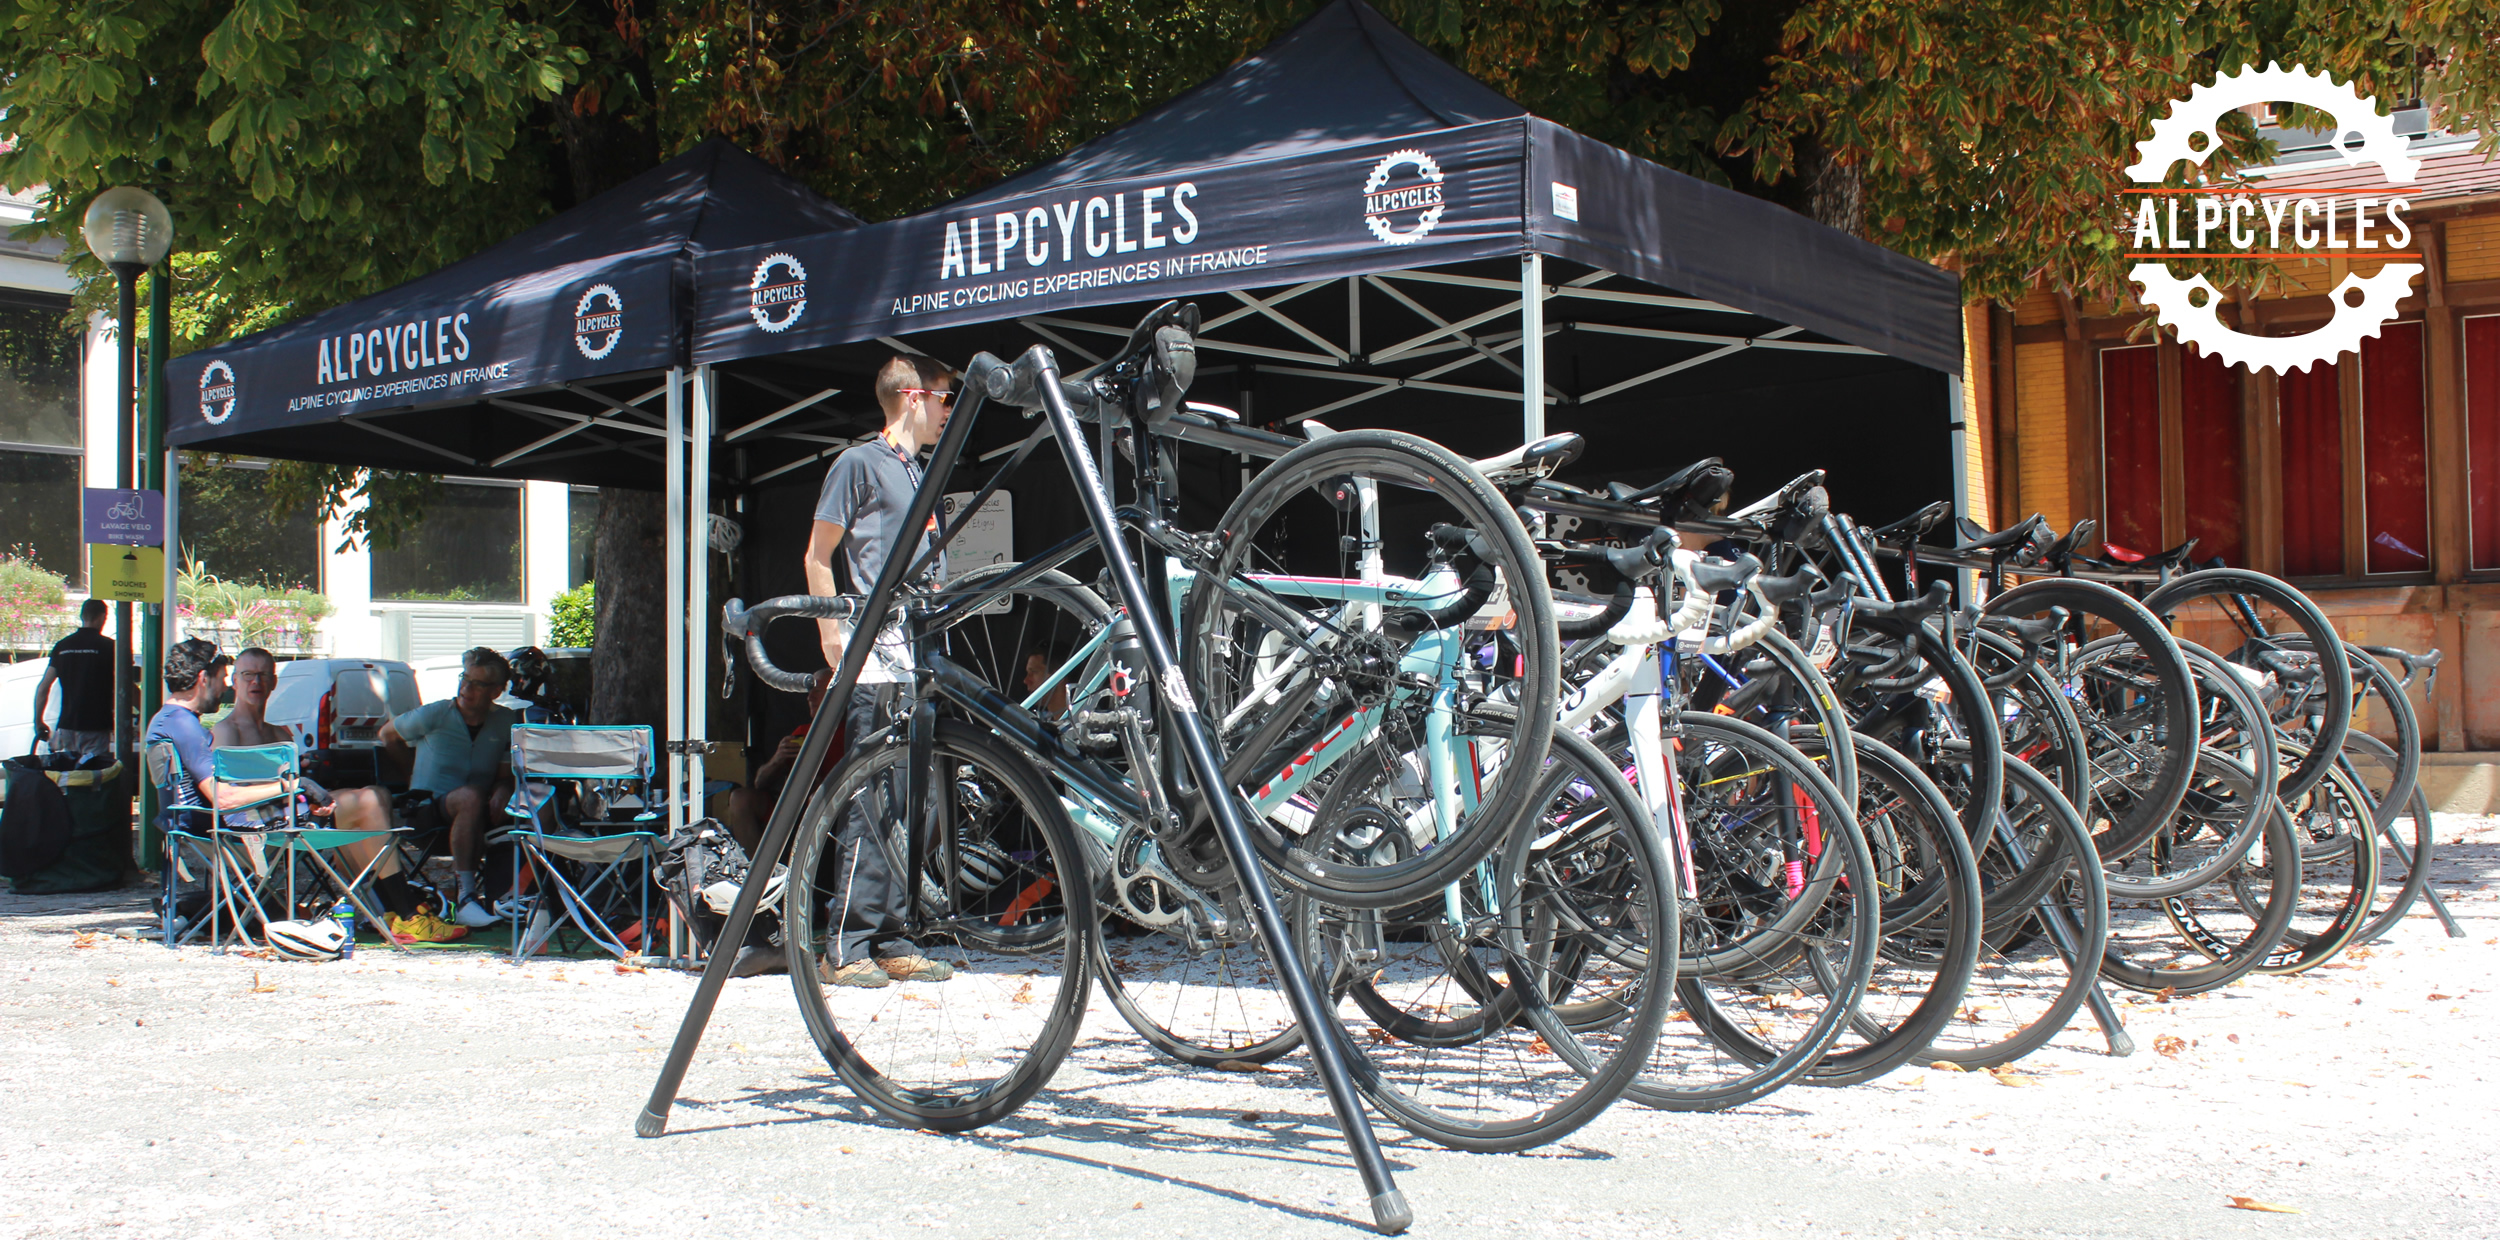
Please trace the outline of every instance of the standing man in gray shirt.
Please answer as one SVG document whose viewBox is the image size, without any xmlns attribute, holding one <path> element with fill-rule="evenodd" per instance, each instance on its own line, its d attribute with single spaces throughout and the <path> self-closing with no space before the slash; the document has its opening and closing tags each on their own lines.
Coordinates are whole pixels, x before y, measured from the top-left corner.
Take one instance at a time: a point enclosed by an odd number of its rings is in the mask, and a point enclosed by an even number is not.
<svg viewBox="0 0 2500 1240">
<path fill-rule="evenodd" d="M 929 358 L 897 354 L 879 369 L 874 388 L 886 422 L 879 438 L 844 450 L 828 470 L 816 509 L 804 564 L 810 594 L 829 596 L 844 592 L 836 573 L 837 552 L 851 592 L 866 593 L 893 554 L 916 559 L 936 531 L 934 518 L 924 530 L 901 529 L 923 480 L 917 453 L 937 440 L 953 407 L 955 372 Z M 837 841 L 830 922 L 838 929 L 819 968 L 824 980 L 839 985 L 882 988 L 891 980 L 942 981 L 951 976 L 951 966 L 924 958 L 904 936 L 905 886 L 879 842 L 899 826 L 872 818 L 863 796 L 848 808 Z M 854 746 L 888 718 L 911 665 L 899 625 L 870 637 L 875 644 L 846 708 L 846 732 Z M 821 647 L 829 665 L 838 666 L 852 634 L 842 620 L 819 620 Z"/>
</svg>

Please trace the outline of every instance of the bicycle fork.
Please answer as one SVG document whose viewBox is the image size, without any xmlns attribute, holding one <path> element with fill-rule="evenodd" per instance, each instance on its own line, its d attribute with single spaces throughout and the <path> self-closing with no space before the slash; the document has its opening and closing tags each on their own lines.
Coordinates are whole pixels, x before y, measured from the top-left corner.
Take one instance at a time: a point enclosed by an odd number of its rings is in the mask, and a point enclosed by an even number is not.
<svg viewBox="0 0 2500 1240">
<path fill-rule="evenodd" d="M 1306 1031 L 1313 1058 L 1369 1197 L 1376 1228 L 1384 1234 L 1400 1234 L 1412 1224 L 1412 1211 L 1395 1184 L 1356 1089 L 1336 1025 L 1301 961 L 1253 847 L 1242 813 L 1242 798 L 1224 777 L 1222 763 L 1128 543 L 1117 522 L 1106 484 L 1085 449 L 1081 426 L 1062 393 L 1056 364 L 1038 344 L 1043 363 L 1037 386 L 1055 438 L 1078 486 L 1074 487 L 1126 612 L 1135 624 L 1140 649 L 1190 776 L 1205 793 L 1219 838 L 1278 971 L 1295 1017 Z"/>
</svg>

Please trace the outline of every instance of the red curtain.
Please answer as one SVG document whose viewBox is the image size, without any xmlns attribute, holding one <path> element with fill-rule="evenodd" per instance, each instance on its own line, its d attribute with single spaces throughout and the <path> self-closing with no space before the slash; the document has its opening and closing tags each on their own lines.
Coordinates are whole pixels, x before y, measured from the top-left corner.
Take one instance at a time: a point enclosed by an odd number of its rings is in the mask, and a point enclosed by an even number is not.
<svg viewBox="0 0 2500 1240">
<path fill-rule="evenodd" d="M 2159 405 L 2155 346 L 2109 348 L 2101 351 L 2105 489 L 2103 541 L 2118 547 L 2147 554 L 2168 549 L 2163 534 Z"/>
<path fill-rule="evenodd" d="M 2324 361 L 2282 376 L 2278 385 L 2282 462 L 2284 573 L 2291 577 L 2339 575 L 2344 571 L 2343 543 L 2342 448 L 2338 366 Z"/>
<path fill-rule="evenodd" d="M 2410 573 L 2430 570 L 2424 370 L 2424 330 L 2420 322 L 2386 324 L 2377 336 L 2363 339 L 2361 349 L 2362 429 L 2367 572 L 2375 573 Z"/>
<path fill-rule="evenodd" d="M 2232 565 L 2243 564 L 2243 463 L 2240 412 L 2242 370 L 2189 347 L 2182 350 L 2182 397 L 2186 535 L 2197 539 L 2196 560 L 2219 555 Z"/>
<path fill-rule="evenodd" d="M 2477 316 L 2464 320 L 2465 398 L 2467 415 L 2468 481 L 2471 563 L 2475 569 L 2500 568 L 2500 316 Z"/>
</svg>

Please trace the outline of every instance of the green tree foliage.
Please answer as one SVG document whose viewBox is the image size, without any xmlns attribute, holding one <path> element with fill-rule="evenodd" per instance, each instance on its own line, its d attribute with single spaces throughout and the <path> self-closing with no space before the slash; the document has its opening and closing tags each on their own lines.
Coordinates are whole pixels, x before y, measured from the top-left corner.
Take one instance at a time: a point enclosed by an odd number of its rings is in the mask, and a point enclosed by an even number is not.
<svg viewBox="0 0 2500 1240">
<path fill-rule="evenodd" d="M 550 622 L 546 644 L 553 647 L 589 647 L 593 645 L 595 633 L 595 582 L 586 582 L 555 596 L 551 601 Z"/>
</svg>

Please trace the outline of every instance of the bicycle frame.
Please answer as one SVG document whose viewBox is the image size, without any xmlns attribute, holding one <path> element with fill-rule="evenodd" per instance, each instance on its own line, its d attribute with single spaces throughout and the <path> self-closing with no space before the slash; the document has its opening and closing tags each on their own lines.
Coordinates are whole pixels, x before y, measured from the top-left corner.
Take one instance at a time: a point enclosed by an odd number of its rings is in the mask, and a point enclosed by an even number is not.
<svg viewBox="0 0 2500 1240">
<path fill-rule="evenodd" d="M 1048 349 L 1036 344 L 1011 367 L 986 354 L 973 360 L 960 386 L 971 395 L 950 419 L 900 529 L 921 529 L 929 523 L 991 392 L 1019 388 L 1037 393 L 1046 424 L 1022 445 L 1011 467 L 1031 453 L 1045 430 L 1056 439 L 1095 544 L 1104 559 L 1146 665 L 1148 689 L 1167 738 L 1162 761 L 1185 768 L 1212 810 L 1214 829 L 1277 969 L 1294 1015 L 1306 1030 L 1315 1065 L 1368 1193 L 1376 1227 L 1392 1235 L 1411 1226 L 1412 1212 L 1397 1188 L 1369 1124 L 1328 1011 L 1301 961 L 1250 839 L 1243 812 L 1153 601 L 1168 596 L 1164 558 L 1150 557 L 1142 569 L 1122 534 L 1121 524 Z M 923 822 L 934 782 L 928 777 L 937 712 L 929 691 L 955 683 L 949 697 L 992 706 L 984 722 L 1014 722 L 1003 695 L 973 692 L 969 674 L 929 648 L 929 625 L 915 626 L 917 704 L 910 717 L 903 797 L 908 874 L 925 873 Z M 728 973 L 733 953 L 717 952 L 712 956 L 651 1097 L 637 1121 L 637 1134 L 657 1137 Z M 804 798 L 780 797 L 755 855 L 758 859 L 728 916 L 720 942 L 740 942 L 750 925 L 772 865 L 791 848 Z M 796 770 L 818 770 L 875 641 L 849 641 L 797 760 Z M 895 608 L 911 561 L 892 555 L 855 618 L 855 633 L 879 634 Z M 1107 769 L 1040 732 L 1026 713 L 1022 729 L 1061 772 L 1110 774 Z M 941 530 L 920 565 L 941 552 L 1008 471 L 1003 468 L 951 528 Z M 1167 794 L 1179 786 L 1177 768 L 1137 773 Z M 922 917 L 916 900 L 906 902 L 915 923 Z M 1100 791 L 1117 796 L 1109 782 Z"/>
</svg>

